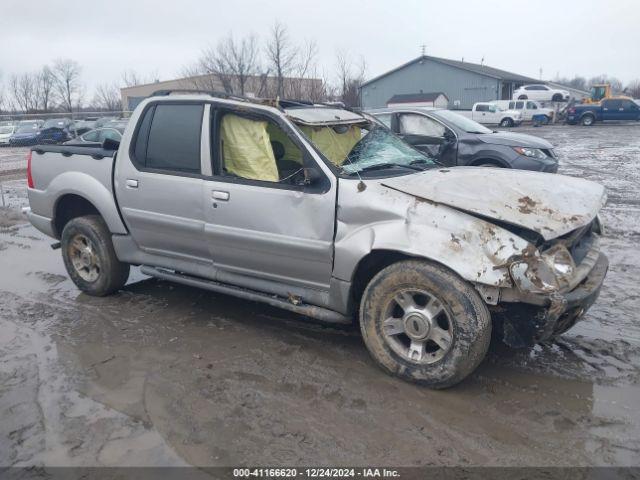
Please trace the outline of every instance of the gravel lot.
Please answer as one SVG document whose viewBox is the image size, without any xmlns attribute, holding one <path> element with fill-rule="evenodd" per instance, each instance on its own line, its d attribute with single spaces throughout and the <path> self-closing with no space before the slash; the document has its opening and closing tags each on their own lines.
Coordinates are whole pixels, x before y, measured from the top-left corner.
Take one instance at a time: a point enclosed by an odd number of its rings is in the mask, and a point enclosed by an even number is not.
<svg viewBox="0 0 640 480">
<path fill-rule="evenodd" d="M 562 173 L 602 182 L 610 195 L 603 213 L 607 234 L 603 247 L 612 265 L 600 298 L 583 322 L 555 343 L 538 346 L 531 350 L 491 354 L 475 374 L 458 387 L 445 391 L 431 391 L 387 376 L 373 364 L 356 329 L 331 329 L 264 306 L 147 278 L 135 271 L 124 291 L 107 298 L 92 298 L 78 292 L 66 276 L 59 252 L 49 249 L 50 240 L 25 223 L 18 207 L 25 206 L 25 181 L 15 175 L 0 176 L 7 206 L 0 211 L 0 466 L 17 465 L 326 465 L 530 465 L 541 466 L 640 465 L 640 254 L 640 124 L 625 125 L 523 127 L 515 130 L 545 137 L 557 146 Z M 24 149 L 0 149 L 0 173 L 24 167 Z"/>
</svg>

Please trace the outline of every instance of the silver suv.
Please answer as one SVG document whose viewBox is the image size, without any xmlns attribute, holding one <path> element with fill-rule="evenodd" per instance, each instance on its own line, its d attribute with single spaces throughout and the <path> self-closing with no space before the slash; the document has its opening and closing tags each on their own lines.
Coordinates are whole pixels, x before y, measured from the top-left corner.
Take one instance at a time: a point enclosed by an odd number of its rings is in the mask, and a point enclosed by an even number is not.
<svg viewBox="0 0 640 480">
<path fill-rule="evenodd" d="M 403 378 L 440 388 L 458 383 L 478 366 L 487 352 L 492 332 L 514 347 L 552 338 L 570 328 L 595 300 L 607 270 L 607 259 L 599 250 L 600 225 L 597 216 L 606 196 L 601 185 L 575 178 L 502 169 L 465 167 L 445 168 L 418 152 L 372 118 L 337 107 L 290 102 L 262 102 L 224 95 L 164 91 L 142 102 L 133 114 L 119 146 L 110 139 L 100 148 L 76 146 L 36 146 L 31 150 L 28 172 L 30 221 L 43 232 L 58 240 L 69 276 L 84 293 L 104 296 L 124 287 L 132 264 L 148 275 L 272 305 L 324 321 L 342 323 L 358 322 L 370 353 L 384 369 Z"/>
</svg>

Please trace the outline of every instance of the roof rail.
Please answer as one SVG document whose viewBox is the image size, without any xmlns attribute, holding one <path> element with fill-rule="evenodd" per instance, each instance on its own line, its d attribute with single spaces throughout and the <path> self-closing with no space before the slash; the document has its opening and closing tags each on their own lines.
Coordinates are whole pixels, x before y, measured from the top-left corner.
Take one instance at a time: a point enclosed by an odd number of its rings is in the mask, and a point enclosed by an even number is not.
<svg viewBox="0 0 640 480">
<path fill-rule="evenodd" d="M 247 97 L 217 91 L 196 89 L 164 89 L 155 91 L 151 95 L 152 97 L 163 96 L 168 96 L 174 93 L 197 94 L 205 94 L 211 96 L 211 97 L 228 99 L 240 101 L 249 102 L 256 101 Z"/>
</svg>

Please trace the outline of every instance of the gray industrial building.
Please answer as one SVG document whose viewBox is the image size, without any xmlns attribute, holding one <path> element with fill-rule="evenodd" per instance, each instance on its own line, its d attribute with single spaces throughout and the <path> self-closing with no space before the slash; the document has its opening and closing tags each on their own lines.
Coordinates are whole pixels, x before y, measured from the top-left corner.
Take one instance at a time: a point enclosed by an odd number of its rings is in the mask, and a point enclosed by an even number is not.
<svg viewBox="0 0 640 480">
<path fill-rule="evenodd" d="M 362 107 L 367 108 L 376 108 L 385 107 L 394 96 L 402 94 L 417 94 L 429 92 L 443 92 L 449 100 L 449 108 L 470 109 L 476 102 L 500 99 L 511 99 L 513 91 L 523 84 L 538 83 L 546 83 L 535 79 L 484 65 L 423 55 L 394 69 L 363 83 L 360 90 Z"/>
</svg>

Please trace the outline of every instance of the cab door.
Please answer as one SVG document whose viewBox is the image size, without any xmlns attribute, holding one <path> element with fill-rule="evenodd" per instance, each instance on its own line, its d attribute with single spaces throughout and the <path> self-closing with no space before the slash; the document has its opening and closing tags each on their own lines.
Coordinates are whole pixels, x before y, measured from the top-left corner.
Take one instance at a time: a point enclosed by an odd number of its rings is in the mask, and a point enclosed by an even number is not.
<svg viewBox="0 0 640 480">
<path fill-rule="evenodd" d="M 140 249 L 150 254 L 198 263 L 210 263 L 209 249 L 204 237 L 204 219 L 202 199 L 204 184 L 202 168 L 208 161 L 206 149 L 204 163 L 201 141 L 202 122 L 205 109 L 202 103 L 166 101 L 149 103 L 142 113 L 131 141 L 131 149 L 116 160 L 115 179 L 115 194 L 125 223 L 133 239 Z"/>
<path fill-rule="evenodd" d="M 203 192 L 205 225 L 204 234 L 214 266 L 218 270 L 255 279 L 266 280 L 322 291 L 328 290 L 333 268 L 333 247 L 337 184 L 334 177 L 329 177 L 315 161 L 298 136 L 282 119 L 266 112 L 247 108 L 237 111 L 220 108 L 214 112 L 211 133 L 211 142 L 214 159 L 214 175 L 206 180 Z M 312 169 L 318 177 L 312 184 L 304 184 L 305 168 Z"/>
<path fill-rule="evenodd" d="M 602 120 L 625 120 L 624 110 L 622 105 L 622 101 L 617 99 L 611 99 L 607 100 L 602 100 Z"/>
</svg>

